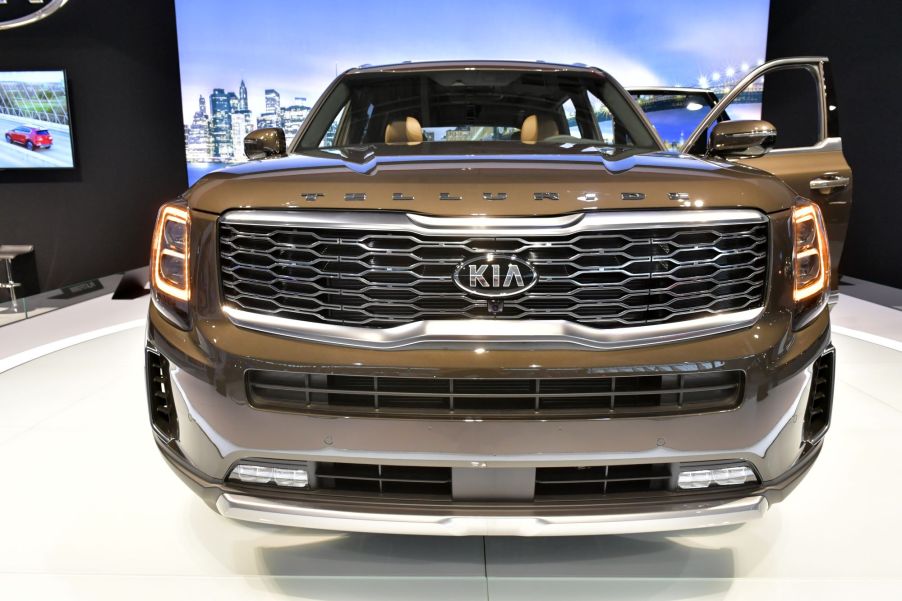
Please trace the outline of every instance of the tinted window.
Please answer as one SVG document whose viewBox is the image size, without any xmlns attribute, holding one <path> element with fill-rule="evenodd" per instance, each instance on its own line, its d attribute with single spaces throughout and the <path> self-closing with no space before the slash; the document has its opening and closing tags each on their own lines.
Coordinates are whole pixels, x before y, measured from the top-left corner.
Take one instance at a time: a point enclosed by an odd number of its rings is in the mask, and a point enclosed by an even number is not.
<svg viewBox="0 0 902 601">
<path fill-rule="evenodd" d="M 820 140 L 820 94 L 814 74 L 806 68 L 789 68 L 771 72 L 765 75 L 764 82 L 761 118 L 772 123 L 777 128 L 777 136 L 775 148 L 786 148 L 807 147 L 815 145 Z"/>
<path fill-rule="evenodd" d="M 404 73 L 365 73 L 346 77 L 322 103 L 331 108 L 317 113 L 300 144 L 300 148 L 385 144 L 387 126 L 413 118 L 422 129 L 425 142 L 519 142 L 524 124 L 531 116 L 533 134 L 539 143 L 569 143 L 610 144 L 655 148 L 654 140 L 625 97 L 604 76 L 582 73 L 521 71 L 488 68 L 484 69 Z M 597 114 L 607 115 L 608 129 L 600 129 Z"/>
</svg>

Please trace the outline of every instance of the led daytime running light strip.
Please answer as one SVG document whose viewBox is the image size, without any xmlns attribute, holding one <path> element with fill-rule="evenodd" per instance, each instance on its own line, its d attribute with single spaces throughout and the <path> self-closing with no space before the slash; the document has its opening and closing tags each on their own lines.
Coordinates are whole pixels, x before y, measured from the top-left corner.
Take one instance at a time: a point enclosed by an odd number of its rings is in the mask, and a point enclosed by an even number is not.
<svg viewBox="0 0 902 601">
<path fill-rule="evenodd" d="M 796 302 L 807 299 L 822 291 L 827 287 L 829 280 L 829 253 L 822 219 L 819 208 L 813 204 L 806 204 L 793 209 L 793 244 L 795 280 L 794 284 L 793 297 Z M 800 260 L 815 253 L 818 255 L 819 271 L 817 279 L 810 283 L 800 288 L 798 280 L 798 266 Z M 814 247 L 798 252 L 798 231 L 799 225 L 809 220 L 813 222 L 815 230 Z"/>
<path fill-rule="evenodd" d="M 161 210 L 157 222 L 153 239 L 151 263 L 151 277 L 153 285 L 157 290 L 176 299 L 186 302 L 190 300 L 190 289 L 188 277 L 189 267 L 189 254 L 190 217 L 187 209 L 176 205 L 165 205 Z M 186 229 L 184 253 L 168 248 L 162 248 L 166 223 L 173 222 L 183 225 Z M 164 255 L 182 259 L 183 263 L 183 275 L 184 287 L 180 287 L 167 278 L 162 272 L 162 259 Z"/>
</svg>

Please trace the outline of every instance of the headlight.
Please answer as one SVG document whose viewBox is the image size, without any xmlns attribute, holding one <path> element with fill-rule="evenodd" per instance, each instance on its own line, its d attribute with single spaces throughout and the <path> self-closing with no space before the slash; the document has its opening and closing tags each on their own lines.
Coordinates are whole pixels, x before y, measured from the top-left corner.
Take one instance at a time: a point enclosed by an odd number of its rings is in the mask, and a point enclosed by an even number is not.
<svg viewBox="0 0 902 601">
<path fill-rule="evenodd" d="M 828 290 L 830 277 L 830 260 L 826 232 L 820 208 L 815 203 L 805 202 L 794 207 L 792 216 L 794 244 L 793 255 L 793 275 L 794 281 L 793 298 L 797 303 L 812 299 Z"/>
<path fill-rule="evenodd" d="M 182 329 L 189 329 L 188 301 L 191 297 L 190 266 L 190 214 L 184 203 L 169 203 L 162 206 L 159 212 L 153 235 L 150 265 L 150 277 L 155 305 L 168 320 Z"/>
<path fill-rule="evenodd" d="M 159 212 L 153 236 L 151 262 L 151 281 L 156 290 L 177 300 L 186 302 L 190 300 L 189 263 L 189 250 L 190 216 L 186 206 L 172 203 L 162 206 Z"/>
</svg>

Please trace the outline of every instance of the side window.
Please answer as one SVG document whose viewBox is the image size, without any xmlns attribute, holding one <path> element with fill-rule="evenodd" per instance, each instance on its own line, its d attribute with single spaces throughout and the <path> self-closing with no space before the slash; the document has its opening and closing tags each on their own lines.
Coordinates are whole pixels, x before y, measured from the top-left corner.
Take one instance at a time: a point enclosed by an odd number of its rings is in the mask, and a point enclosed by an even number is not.
<svg viewBox="0 0 902 601">
<path fill-rule="evenodd" d="M 682 93 L 637 94 L 634 97 L 669 150 L 679 150 L 690 135 L 712 109 L 711 105 L 707 97 L 700 94 Z"/>
<path fill-rule="evenodd" d="M 319 144 L 320 149 L 334 146 L 339 127 L 341 125 L 343 116 L 346 113 L 347 105 L 345 105 L 339 111 L 333 120 Z"/>
<path fill-rule="evenodd" d="M 577 121 L 576 108 L 572 100 L 568 98 L 563 104 L 562 106 L 570 135 L 578 138 L 582 136 Z"/>
<path fill-rule="evenodd" d="M 772 71 L 765 75 L 761 105 L 761 118 L 770 122 L 776 127 L 777 135 L 775 148 L 790 148 L 809 147 L 818 143 L 820 139 L 820 92 L 817 79 L 812 71 L 806 68 L 789 68 Z"/>
<path fill-rule="evenodd" d="M 592 93 L 589 91 L 588 96 L 592 112 L 595 120 L 598 125 L 603 141 L 609 143 L 614 140 L 614 126 L 613 117 L 610 111 L 604 103 Z"/>
</svg>

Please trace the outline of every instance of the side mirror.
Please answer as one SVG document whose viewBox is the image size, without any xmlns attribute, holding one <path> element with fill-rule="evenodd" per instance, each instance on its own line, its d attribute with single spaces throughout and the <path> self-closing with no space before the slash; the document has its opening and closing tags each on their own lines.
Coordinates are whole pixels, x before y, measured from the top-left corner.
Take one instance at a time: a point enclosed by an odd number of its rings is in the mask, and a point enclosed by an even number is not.
<svg viewBox="0 0 902 601">
<path fill-rule="evenodd" d="M 749 157 L 762 156 L 775 143 L 777 132 L 775 126 L 764 120 L 737 120 L 718 123 L 711 132 L 707 153 L 720 156 L 744 156 Z"/>
<path fill-rule="evenodd" d="M 251 132 L 244 138 L 244 152 L 248 159 L 252 160 L 287 156 L 287 147 L 285 133 L 281 128 L 262 128 Z"/>
</svg>

